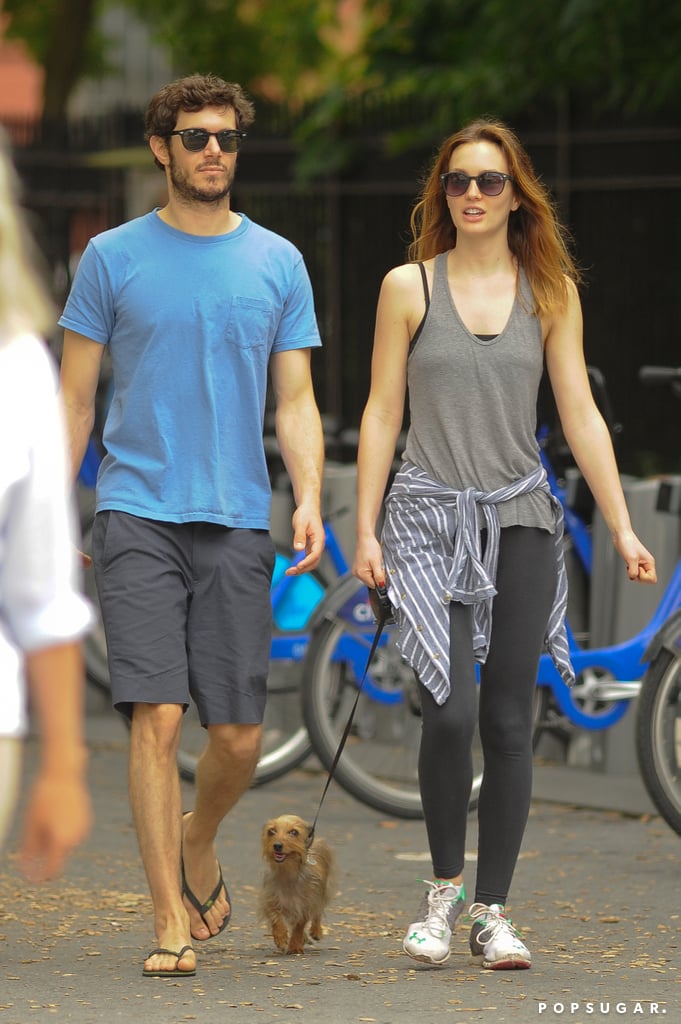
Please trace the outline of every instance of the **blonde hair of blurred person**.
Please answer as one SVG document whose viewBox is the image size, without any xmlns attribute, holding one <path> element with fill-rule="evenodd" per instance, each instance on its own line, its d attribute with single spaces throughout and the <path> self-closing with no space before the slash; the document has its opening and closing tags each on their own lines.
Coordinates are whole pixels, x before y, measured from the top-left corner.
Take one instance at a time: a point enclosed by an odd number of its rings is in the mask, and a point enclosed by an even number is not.
<svg viewBox="0 0 681 1024">
<path fill-rule="evenodd" d="M 43 339 L 55 324 L 52 304 L 36 268 L 34 246 L 19 203 L 19 184 L 4 134 L 0 134 L 0 731 L 0 848 L 8 837 L 19 790 L 22 741 L 28 730 L 28 700 L 39 730 L 39 764 L 24 803 L 19 854 L 20 867 L 29 880 L 38 881 L 59 875 L 69 853 L 88 835 L 92 816 L 86 784 L 86 751 L 83 735 L 83 700 L 84 676 L 80 639 L 89 626 L 91 611 L 80 593 L 62 407 L 58 397 L 56 369 Z"/>
<path fill-rule="evenodd" d="M 37 272 L 39 257 L 19 204 L 20 185 L 11 159 L 7 138 L 0 128 L 0 331 L 3 339 L 19 332 L 25 331 L 42 337 L 53 331 L 56 314 L 46 289 Z"/>
</svg>

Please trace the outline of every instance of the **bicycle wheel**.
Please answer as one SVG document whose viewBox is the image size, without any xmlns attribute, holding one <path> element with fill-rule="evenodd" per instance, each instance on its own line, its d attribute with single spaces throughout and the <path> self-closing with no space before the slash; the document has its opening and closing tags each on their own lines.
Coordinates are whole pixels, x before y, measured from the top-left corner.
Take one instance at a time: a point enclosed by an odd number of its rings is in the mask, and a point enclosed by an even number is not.
<svg viewBox="0 0 681 1024">
<path fill-rule="evenodd" d="M 386 626 L 363 686 L 350 733 L 333 777 L 344 789 L 369 806 L 400 818 L 418 818 L 423 816 L 418 780 L 418 757 L 421 734 L 420 698 L 414 673 L 403 661 L 396 647 L 396 629 Z M 326 769 L 331 768 L 363 674 L 375 629 L 366 588 L 357 580 L 347 576 L 329 590 L 314 627 L 303 670 L 303 715 L 313 748 Z M 477 728 L 473 744 L 474 776 L 468 811 L 476 809 L 484 765 Z M 533 747 L 537 743 L 545 717 L 548 695 L 546 688 L 537 686 L 534 713 Z"/>
<path fill-rule="evenodd" d="M 654 659 L 644 675 L 638 704 L 636 737 L 639 766 L 645 786 L 654 804 L 663 818 L 677 834 L 681 835 L 681 658 L 663 647 Z"/>
<path fill-rule="evenodd" d="M 423 817 L 417 774 L 417 761 L 421 730 L 420 701 L 413 672 L 403 662 L 395 645 L 395 627 L 386 626 L 370 667 L 355 714 L 353 726 L 333 777 L 345 789 L 366 804 L 396 817 L 411 818 Z M 327 594 L 326 614 L 313 629 L 303 669 L 303 716 L 314 750 L 328 771 L 331 767 L 363 674 L 375 630 L 366 587 L 353 577 L 346 577 Z"/>
<path fill-rule="evenodd" d="M 300 690 L 302 663 L 308 640 L 305 630 L 312 614 L 324 595 L 327 583 L 319 574 L 309 573 L 303 576 L 290 578 L 273 608 L 274 630 L 272 645 L 275 652 L 281 648 L 285 656 L 272 658 L 268 674 L 268 695 L 264 721 L 261 754 L 254 774 L 253 785 L 263 784 L 277 778 L 301 764 L 311 753 L 310 741 L 302 720 Z M 93 569 L 85 572 L 85 590 L 96 612 L 94 627 L 84 641 L 84 651 L 88 678 L 99 688 L 110 691 L 110 684 L 105 633 L 100 614 Z M 177 759 L 181 777 L 194 782 L 198 759 L 205 745 L 206 733 L 200 723 L 193 701 L 185 713 Z M 273 591 L 278 586 L 291 562 L 291 553 L 277 549 L 272 585 Z M 83 549 L 91 553 L 91 524 L 83 532 Z"/>
</svg>

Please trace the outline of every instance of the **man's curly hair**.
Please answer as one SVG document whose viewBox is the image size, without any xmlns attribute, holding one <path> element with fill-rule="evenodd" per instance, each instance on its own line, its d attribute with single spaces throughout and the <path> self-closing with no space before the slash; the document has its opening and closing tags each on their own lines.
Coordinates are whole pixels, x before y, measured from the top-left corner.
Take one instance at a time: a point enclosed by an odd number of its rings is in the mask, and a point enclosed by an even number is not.
<svg viewBox="0 0 681 1024">
<path fill-rule="evenodd" d="M 154 136 L 167 137 L 168 133 L 175 129 L 179 112 L 196 112 L 208 106 L 231 108 L 235 111 L 237 129 L 247 129 L 255 120 L 255 109 L 252 101 L 248 98 L 240 85 L 225 81 L 213 74 L 193 74 L 168 84 L 153 96 L 148 106 L 145 117 L 145 141 Z M 163 167 L 156 159 L 157 166 Z"/>
</svg>

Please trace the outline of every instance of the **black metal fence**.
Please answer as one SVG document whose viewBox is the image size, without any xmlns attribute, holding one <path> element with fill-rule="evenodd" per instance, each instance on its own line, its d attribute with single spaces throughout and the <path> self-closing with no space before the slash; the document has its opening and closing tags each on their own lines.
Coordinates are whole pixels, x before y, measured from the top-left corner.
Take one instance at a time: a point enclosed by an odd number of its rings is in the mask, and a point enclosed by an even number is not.
<svg viewBox="0 0 681 1024">
<path fill-rule="evenodd" d="M 634 473 L 680 470 L 679 409 L 670 393 L 644 393 L 636 381 L 641 363 L 681 364 L 681 290 L 678 283 L 681 246 L 681 128 L 672 117 L 653 123 L 556 123 L 516 126 L 545 182 L 554 190 L 571 231 L 587 283 L 583 295 L 586 358 L 606 374 L 614 411 L 624 427 L 620 443 L 621 468 Z M 405 259 L 409 214 L 420 180 L 433 152 L 419 149 L 390 158 L 384 151 L 381 129 L 387 119 L 372 109 L 356 128 L 363 141 L 351 173 L 302 185 L 294 183 L 291 123 L 275 114 L 260 118 L 241 155 L 233 206 L 293 241 L 303 253 L 312 278 L 324 349 L 315 355 L 314 373 L 321 410 L 356 427 L 368 392 L 374 312 L 380 281 L 389 268 Z M 131 166 L 152 161 L 141 149 L 142 114 L 134 112 L 75 122 L 9 126 L 36 233 L 53 272 L 56 292 L 66 292 L 72 260 L 90 236 L 130 216 Z M 393 123 L 403 113 L 391 111 Z"/>
</svg>

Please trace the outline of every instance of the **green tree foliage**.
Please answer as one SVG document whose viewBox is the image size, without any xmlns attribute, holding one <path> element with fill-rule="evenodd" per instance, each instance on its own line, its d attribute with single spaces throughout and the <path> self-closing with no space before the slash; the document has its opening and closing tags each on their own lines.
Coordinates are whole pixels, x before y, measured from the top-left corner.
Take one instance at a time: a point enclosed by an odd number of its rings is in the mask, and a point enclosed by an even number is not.
<svg viewBox="0 0 681 1024">
<path fill-rule="evenodd" d="M 388 100 L 405 114 L 400 124 L 378 126 L 388 152 L 434 142 L 467 118 L 485 113 L 528 120 L 571 106 L 621 118 L 677 108 L 681 100 L 681 4 L 664 0 L 364 0 L 362 22 L 356 26 L 358 49 L 351 55 L 338 49 L 334 35 L 340 5 L 334 0 L 200 0 L 190 8 L 179 0 L 128 0 L 157 24 L 180 66 L 211 69 L 244 82 L 256 97 L 272 93 L 273 83 L 279 83 L 281 102 L 304 114 L 296 133 L 301 146 L 298 170 L 302 177 L 350 168 L 363 147 L 356 134 L 357 106 L 379 108 Z"/>
<path fill-rule="evenodd" d="M 336 1 L 331 0 L 193 0 L 126 0 L 129 6 L 154 27 L 157 39 L 169 48 L 175 65 L 183 72 L 214 72 L 229 80 L 238 81 L 256 95 L 264 96 L 298 109 L 308 98 L 318 95 L 320 82 L 329 63 L 333 61 L 333 38 L 336 25 Z"/>
<path fill-rule="evenodd" d="M 614 113 L 624 117 L 677 107 L 681 101 L 681 4 L 660 0 L 420 0 L 366 0 L 370 9 L 385 10 L 385 20 L 367 42 L 367 64 L 377 88 L 387 97 L 417 99 L 425 114 L 421 126 L 392 134 L 395 145 L 436 137 L 457 127 L 459 121 L 488 112 L 503 116 L 532 116 L 567 99 L 600 115 Z"/>
<path fill-rule="evenodd" d="M 356 140 L 355 119 L 358 104 L 404 103 L 403 122 L 378 129 L 389 151 L 434 141 L 469 117 L 484 113 L 526 120 L 569 103 L 619 118 L 677 109 L 681 101 L 681 4 L 670 0 L 364 0 L 363 4 L 334 0 L 122 0 L 150 25 L 157 39 L 167 45 L 178 72 L 211 71 L 244 84 L 257 100 L 272 99 L 300 115 L 301 173 L 311 174 L 349 167 L 361 146 Z M 77 78 L 101 65 L 103 49 L 93 29 L 96 5 L 109 0 L 4 0 L 12 34 L 24 38 L 46 70 L 46 111 L 60 113 Z"/>
</svg>

